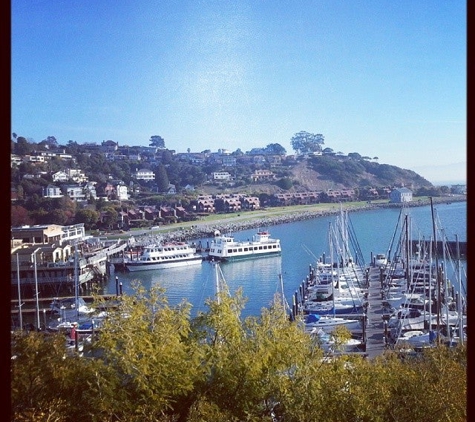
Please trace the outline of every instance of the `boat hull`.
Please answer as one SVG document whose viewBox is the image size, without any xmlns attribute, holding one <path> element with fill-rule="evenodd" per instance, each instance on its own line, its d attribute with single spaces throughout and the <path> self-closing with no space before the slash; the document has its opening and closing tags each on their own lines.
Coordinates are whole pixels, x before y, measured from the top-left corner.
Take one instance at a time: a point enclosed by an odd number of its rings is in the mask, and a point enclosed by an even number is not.
<svg viewBox="0 0 475 422">
<path fill-rule="evenodd" d="M 208 257 L 209 260 L 228 262 L 259 258 L 264 257 L 276 256 L 281 255 L 281 250 L 277 251 L 264 252 L 248 253 L 241 253 L 237 252 L 236 254 L 228 255 L 225 256 L 216 254 L 209 254 Z"/>
<path fill-rule="evenodd" d="M 203 262 L 203 258 L 200 256 L 191 259 L 171 261 L 169 262 L 138 262 L 130 262 L 125 264 L 126 269 L 131 272 L 149 270 L 158 270 L 170 268 L 182 267 L 199 265 Z"/>
</svg>

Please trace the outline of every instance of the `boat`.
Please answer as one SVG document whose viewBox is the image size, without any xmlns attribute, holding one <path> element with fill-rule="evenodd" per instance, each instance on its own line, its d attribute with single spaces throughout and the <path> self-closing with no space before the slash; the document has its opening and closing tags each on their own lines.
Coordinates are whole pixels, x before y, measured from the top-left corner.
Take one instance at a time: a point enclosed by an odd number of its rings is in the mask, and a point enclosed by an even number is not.
<svg viewBox="0 0 475 422">
<path fill-rule="evenodd" d="M 81 297 L 71 297 L 69 298 L 62 298 L 64 299 L 55 298 L 50 304 L 50 309 L 53 314 L 58 314 L 64 319 L 66 319 L 77 316 L 88 315 L 95 311 L 94 309 L 88 306 L 84 299 Z"/>
<path fill-rule="evenodd" d="M 360 319 L 350 319 L 329 315 L 325 315 L 309 314 L 304 317 L 304 321 L 305 332 L 311 333 L 316 328 L 321 329 L 325 332 L 330 333 L 337 327 L 341 326 L 345 326 L 349 331 L 358 330 L 362 330 L 363 326 Z"/>
<path fill-rule="evenodd" d="M 136 258 L 129 258 L 124 261 L 124 265 L 128 271 L 156 270 L 170 268 L 195 265 L 201 264 L 203 260 L 203 256 L 196 251 L 196 248 L 185 242 L 168 242 L 164 243 L 154 244 L 144 246 L 142 253 Z"/>
<path fill-rule="evenodd" d="M 210 247 L 208 257 L 210 260 L 225 261 L 230 261 L 242 259 L 256 258 L 265 256 L 281 254 L 281 247 L 280 240 L 271 238 L 268 231 L 259 230 L 256 234 L 253 235 L 252 240 L 242 241 L 235 240 L 234 236 L 230 234 L 216 236 L 210 243 Z"/>
<path fill-rule="evenodd" d="M 307 301 L 303 303 L 302 308 L 302 312 L 305 314 L 331 315 L 354 314 L 361 314 L 365 309 L 365 305 L 361 303 L 355 302 L 349 302 L 343 301 L 331 300 L 329 301 L 325 301 L 315 302 Z"/>
<path fill-rule="evenodd" d="M 321 349 L 327 352 L 342 352 L 344 353 L 361 351 L 364 343 L 361 339 L 351 338 L 347 340 L 341 342 L 337 341 L 333 335 L 324 331 L 320 328 L 314 328 L 309 334 L 315 338 L 319 345 Z"/>
<path fill-rule="evenodd" d="M 379 253 L 381 254 L 376 254 L 374 263 L 376 267 L 381 268 L 385 268 L 388 262 L 385 254 Z"/>
</svg>

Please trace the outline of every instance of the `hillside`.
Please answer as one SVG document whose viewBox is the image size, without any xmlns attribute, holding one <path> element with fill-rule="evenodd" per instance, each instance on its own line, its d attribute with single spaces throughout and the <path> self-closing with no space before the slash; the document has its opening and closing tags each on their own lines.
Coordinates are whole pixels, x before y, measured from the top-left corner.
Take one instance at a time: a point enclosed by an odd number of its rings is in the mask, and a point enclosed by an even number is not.
<svg viewBox="0 0 475 422">
<path fill-rule="evenodd" d="M 417 189 L 423 187 L 429 188 L 433 186 L 430 182 L 411 170 L 402 169 L 394 166 L 361 160 L 340 159 L 335 157 L 315 157 L 308 159 L 304 159 L 296 162 L 286 168 L 287 176 L 292 182 L 293 186 L 287 190 L 281 188 L 278 184 L 279 176 L 275 182 L 263 183 L 253 183 L 247 186 L 244 190 L 256 193 L 262 193 L 273 194 L 281 192 L 325 191 L 333 189 L 380 187 L 406 186 L 412 189 Z M 207 194 L 223 193 L 223 188 L 218 186 L 206 185 L 202 188 Z M 231 193 L 243 192 L 243 186 L 234 187 L 227 185 L 225 191 Z M 279 174 L 279 169 L 273 169 L 274 173 Z"/>
</svg>

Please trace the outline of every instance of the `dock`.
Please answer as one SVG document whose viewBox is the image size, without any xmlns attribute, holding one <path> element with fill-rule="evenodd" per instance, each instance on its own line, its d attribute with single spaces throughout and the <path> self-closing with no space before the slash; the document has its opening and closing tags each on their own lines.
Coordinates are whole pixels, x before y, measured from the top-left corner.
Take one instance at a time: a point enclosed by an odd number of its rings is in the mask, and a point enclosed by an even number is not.
<svg viewBox="0 0 475 422">
<path fill-rule="evenodd" d="M 370 267 L 368 283 L 368 294 L 367 298 L 368 302 L 366 317 L 365 338 L 366 336 L 366 353 L 368 358 L 370 359 L 380 355 L 386 350 L 386 340 L 385 333 L 387 333 L 387 327 L 385 331 L 384 313 L 382 304 L 381 285 L 381 270 L 376 267 Z"/>
</svg>

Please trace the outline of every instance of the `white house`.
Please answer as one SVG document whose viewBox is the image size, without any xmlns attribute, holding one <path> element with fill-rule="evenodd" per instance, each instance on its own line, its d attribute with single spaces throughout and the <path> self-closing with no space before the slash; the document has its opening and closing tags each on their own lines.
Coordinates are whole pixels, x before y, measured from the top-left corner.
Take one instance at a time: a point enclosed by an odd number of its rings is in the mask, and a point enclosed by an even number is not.
<svg viewBox="0 0 475 422">
<path fill-rule="evenodd" d="M 231 180 L 231 174 L 228 172 L 213 172 L 212 174 L 213 180 L 218 181 L 216 180 L 226 181 Z"/>
<path fill-rule="evenodd" d="M 128 200 L 128 189 L 126 185 L 124 184 L 120 184 L 116 185 L 116 191 L 117 199 L 122 201 L 123 200 Z"/>
<path fill-rule="evenodd" d="M 61 188 L 63 189 L 63 193 L 68 196 L 73 200 L 80 201 L 86 200 L 86 194 L 83 188 L 79 185 L 65 185 Z"/>
<path fill-rule="evenodd" d="M 63 194 L 60 187 L 50 184 L 43 190 L 43 196 L 49 198 L 59 198 L 63 196 Z"/>
<path fill-rule="evenodd" d="M 69 176 L 66 172 L 62 171 L 59 171 L 52 174 L 52 178 L 53 182 L 66 182 L 69 180 Z"/>
<path fill-rule="evenodd" d="M 87 182 L 83 188 L 86 196 L 87 197 L 96 199 L 97 197 L 97 193 L 96 188 L 95 186 L 96 182 Z"/>
<path fill-rule="evenodd" d="M 152 171 L 148 169 L 138 169 L 133 173 L 133 177 L 139 180 L 142 180 L 151 181 L 155 180 L 155 173 Z"/>
<path fill-rule="evenodd" d="M 389 195 L 389 202 L 392 203 L 400 203 L 411 202 L 413 198 L 413 194 L 411 190 L 407 188 L 403 187 L 402 188 L 398 188 L 391 191 Z"/>
<path fill-rule="evenodd" d="M 81 169 L 66 169 L 66 173 L 69 177 L 71 179 L 75 182 L 78 183 L 83 183 L 88 181 L 88 178 Z"/>
</svg>

